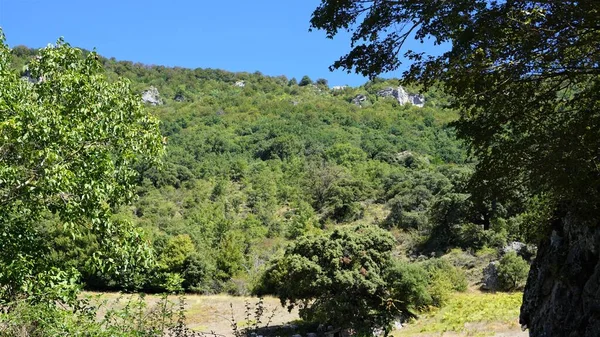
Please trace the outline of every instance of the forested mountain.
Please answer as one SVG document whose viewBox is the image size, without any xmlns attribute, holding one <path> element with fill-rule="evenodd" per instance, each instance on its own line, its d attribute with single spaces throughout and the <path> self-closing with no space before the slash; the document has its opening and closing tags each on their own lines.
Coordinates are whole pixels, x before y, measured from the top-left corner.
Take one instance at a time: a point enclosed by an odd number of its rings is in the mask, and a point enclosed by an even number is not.
<svg viewBox="0 0 600 337">
<path fill-rule="evenodd" d="M 501 247 L 511 240 L 532 241 L 531 219 L 543 215 L 543 205 L 532 203 L 536 208 L 528 213 L 511 205 L 503 205 L 469 195 L 467 183 L 474 160 L 468 156 L 466 146 L 456 139 L 451 123 L 457 118 L 456 112 L 446 107 L 452 99 L 434 87 L 423 94 L 425 103 L 423 107 L 399 103 L 395 96 L 385 97 L 382 93 L 398 87 L 398 79 L 377 79 L 357 88 L 345 87 L 330 88 L 322 78 L 313 82 L 308 76 L 300 80 L 265 76 L 260 73 L 234 73 L 221 70 L 173 68 L 102 59 L 108 78 L 129 78 L 133 91 L 150 98 L 145 107 L 161 120 L 161 131 L 166 140 L 166 154 L 162 166 L 139 165 L 138 198 L 133 204 L 116 210 L 117 218 L 130 220 L 143 229 L 155 255 L 155 262 L 141 267 L 121 260 L 112 273 L 99 273 L 91 262 L 99 241 L 91 234 L 81 233 L 74 239 L 50 214 L 42 225 L 46 236 L 52 243 L 48 259 L 61 268 L 74 267 L 80 271 L 87 288 L 158 291 L 183 289 L 187 291 L 244 293 L 253 287 L 271 257 L 278 254 L 287 243 L 307 233 L 317 233 L 350 224 L 374 224 L 392 231 L 396 238 L 395 255 L 406 258 L 433 252 L 443 253 L 454 246 L 474 250 L 486 247 Z M 14 67 L 24 67 L 37 51 L 17 46 L 13 49 Z M 415 94 L 419 88 L 412 87 L 405 90 Z"/>
</svg>

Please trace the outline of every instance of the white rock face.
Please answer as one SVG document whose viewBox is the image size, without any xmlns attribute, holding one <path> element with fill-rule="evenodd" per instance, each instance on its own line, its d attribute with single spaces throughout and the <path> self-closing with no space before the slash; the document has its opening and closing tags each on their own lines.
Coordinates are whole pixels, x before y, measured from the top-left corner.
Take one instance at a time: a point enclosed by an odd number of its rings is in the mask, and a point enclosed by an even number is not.
<svg viewBox="0 0 600 337">
<path fill-rule="evenodd" d="M 394 97 L 401 104 L 405 104 L 409 103 L 415 106 L 420 107 L 424 107 L 425 100 L 423 96 L 419 94 L 414 94 L 408 93 L 401 85 L 397 88 L 389 87 L 381 90 L 377 92 L 377 95 L 381 97 Z"/>
<path fill-rule="evenodd" d="M 245 81 L 241 80 L 239 81 L 237 81 L 234 85 L 238 87 L 245 87 Z"/>
<path fill-rule="evenodd" d="M 144 103 L 148 103 L 154 106 L 163 104 L 163 102 L 161 98 L 157 88 L 153 86 L 146 90 L 142 93 L 142 100 Z"/>
</svg>

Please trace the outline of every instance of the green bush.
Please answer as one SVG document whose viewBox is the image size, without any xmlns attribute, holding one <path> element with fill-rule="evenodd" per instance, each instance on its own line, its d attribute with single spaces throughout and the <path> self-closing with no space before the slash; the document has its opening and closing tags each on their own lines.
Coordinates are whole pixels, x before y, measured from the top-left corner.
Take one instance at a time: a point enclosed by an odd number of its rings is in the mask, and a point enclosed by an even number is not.
<svg viewBox="0 0 600 337">
<path fill-rule="evenodd" d="M 502 290 L 509 291 L 519 290 L 523 288 L 527 279 L 529 268 L 529 264 L 521 257 L 514 252 L 509 252 L 501 258 L 497 267 L 498 279 Z"/>
<path fill-rule="evenodd" d="M 388 286 L 392 291 L 392 298 L 403 298 L 405 302 L 409 304 L 408 309 L 412 315 L 416 316 L 417 312 L 433 304 L 433 299 L 428 288 L 429 276 L 427 272 L 421 265 L 405 262 L 395 261 L 387 271 L 385 278 L 388 280 Z"/>
<path fill-rule="evenodd" d="M 471 223 L 467 223 L 460 226 L 458 230 L 457 240 L 457 244 L 461 247 L 466 249 L 471 248 L 478 250 L 484 247 L 494 247 L 498 248 L 504 246 L 508 240 L 507 232 L 503 229 L 495 230 L 491 229 L 485 231 L 481 225 Z"/>
<path fill-rule="evenodd" d="M 464 272 L 450 263 L 448 260 L 436 258 L 424 262 L 423 266 L 429 274 L 429 286 L 428 290 L 432 298 L 432 303 L 434 306 L 441 307 L 446 303 L 453 291 L 465 291 L 468 286 L 467 278 Z"/>
<path fill-rule="evenodd" d="M 12 306 L 10 311 L 0 313 L 0 336 L 7 337 L 14 337 L 29 336 L 33 337 L 54 336 L 87 336 L 110 337 L 161 336 L 177 336 L 186 337 L 197 336 L 192 331 L 186 328 L 184 323 L 185 317 L 183 313 L 184 299 L 180 297 L 179 304 L 172 301 L 165 295 L 154 305 L 148 307 L 144 295 L 127 297 L 124 305 L 120 302 L 124 297 L 118 297 L 108 306 L 106 301 L 93 300 L 89 298 L 78 300 L 71 308 L 50 304 L 33 304 L 27 300 Z"/>
</svg>

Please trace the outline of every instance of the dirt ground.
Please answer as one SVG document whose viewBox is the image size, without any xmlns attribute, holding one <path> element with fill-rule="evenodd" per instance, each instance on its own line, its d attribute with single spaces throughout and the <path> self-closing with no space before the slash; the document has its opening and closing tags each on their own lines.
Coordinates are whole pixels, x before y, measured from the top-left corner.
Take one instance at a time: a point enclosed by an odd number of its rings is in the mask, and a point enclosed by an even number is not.
<svg viewBox="0 0 600 337">
<path fill-rule="evenodd" d="M 241 329 L 254 324 L 254 312 L 259 299 L 251 297 L 237 297 L 225 295 L 211 295 L 207 296 L 193 295 L 185 295 L 185 312 L 188 326 L 195 331 L 218 334 L 224 336 L 233 336 L 232 321 L 236 322 Z M 465 323 L 466 328 L 464 332 L 452 332 L 420 333 L 410 328 L 393 331 L 393 336 L 428 337 L 454 337 L 471 336 L 524 337 L 528 336 L 528 332 L 521 331 L 518 326 L 512 325 L 490 323 Z M 268 297 L 263 299 L 264 312 L 261 321 L 261 326 L 266 325 L 284 327 L 283 331 L 289 331 L 289 336 L 298 332 L 293 329 L 300 321 L 297 310 L 289 311 L 281 306 L 277 298 Z M 111 306 L 117 306 L 117 301 L 122 304 L 127 302 L 128 298 L 136 295 L 122 295 L 115 293 L 85 293 L 92 296 L 99 296 Z M 148 295 L 144 298 L 150 307 L 159 302 L 160 296 Z M 176 305 L 178 298 L 174 296 L 169 298 Z M 247 312 L 251 313 L 247 317 Z"/>
</svg>

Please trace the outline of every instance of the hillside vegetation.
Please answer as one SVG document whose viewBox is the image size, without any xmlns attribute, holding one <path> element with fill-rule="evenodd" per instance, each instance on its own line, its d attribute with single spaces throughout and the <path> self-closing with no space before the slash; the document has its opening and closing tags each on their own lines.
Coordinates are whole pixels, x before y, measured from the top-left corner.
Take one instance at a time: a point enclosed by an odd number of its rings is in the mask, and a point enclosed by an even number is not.
<svg viewBox="0 0 600 337">
<path fill-rule="evenodd" d="M 443 251 L 454 246 L 477 250 L 486 246 L 500 247 L 510 240 L 526 240 L 528 213 L 502 205 L 491 205 L 490 201 L 477 202 L 469 196 L 466 184 L 472 165 L 464 145 L 455 138 L 451 123 L 458 115 L 447 107 L 450 97 L 435 89 L 425 92 L 425 106 L 400 105 L 394 98 L 377 96 L 378 90 L 398 86 L 398 80 L 376 80 L 359 87 L 330 89 L 325 80 L 312 81 L 306 77 L 299 82 L 284 76 L 270 77 L 258 73 L 233 73 L 220 70 L 170 68 L 103 59 L 108 78 L 129 78 L 134 91 L 141 93 L 151 87 L 157 87 L 162 104 L 146 107 L 161 120 L 161 130 L 167 142 L 166 156 L 162 167 L 139 167 L 138 201 L 118 211 L 118 217 L 131 220 L 145 230 L 156 254 L 156 264 L 143 268 L 123 269 L 111 275 L 96 273 L 89 262 L 97 245 L 95 238 L 84 233 L 73 240 L 61 231 L 61 224 L 49 219 L 45 225 L 53 247 L 50 258 L 58 265 L 78 268 L 87 287 L 93 289 L 162 291 L 167 289 L 209 293 L 221 292 L 246 293 L 267 260 L 287 242 L 307 233 L 315 233 L 348 223 L 370 223 L 389 229 L 400 229 L 402 256 L 418 255 L 423 251 Z M 16 67 L 23 67 L 36 51 L 17 46 L 13 51 Z M 358 106 L 351 101 L 360 93 L 368 99 Z M 484 232 L 483 226 L 492 227 L 492 231 Z"/>
<path fill-rule="evenodd" d="M 329 87 L 326 80 L 304 77 L 300 80 L 218 70 L 172 68 L 105 59 L 91 54 L 103 67 L 108 80 L 128 79 L 131 88 L 145 103 L 147 111 L 160 119 L 160 129 L 167 153 L 158 167 L 154 161 L 135 161 L 135 191 L 118 191 L 133 202 L 127 205 L 117 202 L 104 204 L 113 224 L 131 224 L 143 234 L 114 232 L 108 241 L 145 250 L 132 253 L 105 256 L 106 265 L 99 264 L 98 252 L 103 252 L 108 238 L 91 226 L 76 228 L 50 208 L 40 210 L 43 217 L 35 229 L 45 267 L 68 272 L 88 290 L 105 291 L 181 292 L 207 294 L 227 293 L 235 295 L 274 294 L 290 307 L 300 306 L 299 316 L 309 322 L 333 322 L 369 335 L 377 327 L 390 327 L 400 312 L 405 319 L 447 304 L 453 293 L 479 284 L 484 266 L 503 256 L 496 266 L 499 289 L 521 290 L 531 256 L 506 252 L 503 248 L 511 241 L 532 242 L 536 240 L 538 220 L 549 214 L 543 200 L 524 200 L 508 205 L 472 193 L 468 182 L 477 159 L 468 155 L 466 146 L 455 138 L 453 123 L 459 115 L 448 107 L 453 99 L 435 87 L 423 93 L 424 105 L 402 104 L 389 93 L 400 85 L 397 79 L 376 79 L 358 87 Z M 27 63 L 38 59 L 36 50 L 16 46 L 12 51 L 12 67 L 33 87 L 46 81 L 32 77 Z M 67 206 L 70 195 L 60 192 L 59 196 Z M 408 93 L 417 93 L 419 88 L 407 87 Z M 307 300 L 316 300 L 311 308 L 306 306 Z"/>
</svg>

